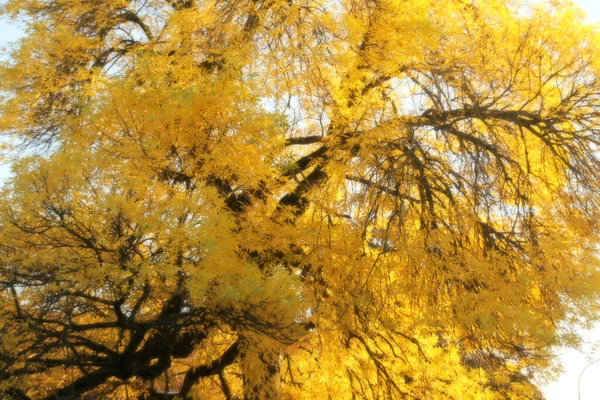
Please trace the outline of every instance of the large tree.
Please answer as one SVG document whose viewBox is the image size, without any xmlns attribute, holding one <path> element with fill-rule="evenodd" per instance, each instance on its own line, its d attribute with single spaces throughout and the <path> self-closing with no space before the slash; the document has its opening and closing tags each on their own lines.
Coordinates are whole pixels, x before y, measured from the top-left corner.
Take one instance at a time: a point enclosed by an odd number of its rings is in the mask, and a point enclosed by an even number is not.
<svg viewBox="0 0 600 400">
<path fill-rule="evenodd" d="M 553 346 L 578 344 L 575 326 L 599 317 L 600 101 L 600 55 L 597 29 L 583 24 L 581 13 L 562 1 L 530 7 L 507 0 L 4 0 L 4 14 L 26 23 L 25 37 L 15 44 L 0 71 L 0 125 L 15 174 L 4 185 L 0 202 L 0 389 L 8 398 L 151 397 L 178 391 L 179 398 L 436 399 L 540 398 L 533 378 L 553 364 Z"/>
</svg>

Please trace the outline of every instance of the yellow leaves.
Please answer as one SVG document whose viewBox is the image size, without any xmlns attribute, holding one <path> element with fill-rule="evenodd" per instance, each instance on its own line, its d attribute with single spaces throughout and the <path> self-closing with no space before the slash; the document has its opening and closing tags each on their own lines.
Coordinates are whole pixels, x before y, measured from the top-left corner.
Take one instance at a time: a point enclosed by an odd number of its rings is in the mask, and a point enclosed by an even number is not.
<svg viewBox="0 0 600 400">
<path fill-rule="evenodd" d="M 589 318 L 597 314 L 598 259 L 596 154 L 588 148 L 595 140 L 595 114 L 593 30 L 577 26 L 578 12 L 569 7 L 526 10 L 506 1 L 443 2 L 386 0 L 369 2 L 208 1 L 177 9 L 157 0 L 137 5 L 123 0 L 104 2 L 60 0 L 51 3 L 64 8 L 65 26 L 50 30 L 60 16 L 49 4 L 31 0 L 7 5 L 33 14 L 29 36 L 2 71 L 0 129 L 52 146 L 44 156 L 33 155 L 14 164 L 16 176 L 6 187 L 0 209 L 0 282 L 12 282 L 14 267 L 27 272 L 31 286 L 21 289 L 29 312 L 38 316 L 44 304 L 66 322 L 119 324 L 84 334 L 110 347 L 103 357 L 135 360 L 140 371 L 147 356 L 121 357 L 134 330 L 144 328 L 131 353 L 151 342 L 148 332 L 169 344 L 192 334 L 193 361 L 212 363 L 237 337 L 246 340 L 240 365 L 248 386 L 259 382 L 266 391 L 277 391 L 276 365 L 281 365 L 282 392 L 290 398 L 402 397 L 487 399 L 536 396 L 523 368 L 546 367 L 546 348 L 560 341 L 555 324 L 587 306 Z M 244 390 L 236 365 L 222 372 L 238 394 Z M 197 395 L 215 397 L 220 385 L 203 382 Z M 55 368 L 47 375 L 62 385 L 64 369 Z M 0 304 L 16 312 L 11 296 L 2 294 Z M 186 372 L 185 360 L 162 373 Z M 66 290 L 82 290 L 84 301 L 65 295 Z M 14 326 L 34 338 L 40 333 L 18 325 Z M 285 137 L 307 138 L 307 143 L 284 141 Z M 138 12 L 123 20 L 124 8 Z M 158 368 L 160 361 L 150 357 L 149 367 Z M 167 349 L 167 360 L 180 357 Z M 88 314 L 71 317 L 79 308 Z"/>
<path fill-rule="evenodd" d="M 292 363 L 282 371 L 282 378 L 290 382 L 291 377 L 297 379 L 310 380 L 311 384 L 301 392 L 293 391 L 294 385 L 288 386 L 294 398 L 309 398 L 326 393 L 333 398 L 344 398 L 353 390 L 359 390 L 361 384 L 367 386 L 375 382 L 385 383 L 385 375 L 377 376 L 377 365 L 385 367 L 391 376 L 397 377 L 396 385 L 387 392 L 384 385 L 372 385 L 367 397 L 387 396 L 392 398 L 406 394 L 417 396 L 454 399 L 472 398 L 477 399 L 491 399 L 495 398 L 492 392 L 486 388 L 486 374 L 480 370 L 467 371 L 461 364 L 460 352 L 455 348 L 439 348 L 436 344 L 439 340 L 433 336 L 429 337 L 419 336 L 420 351 L 408 342 L 400 354 L 385 351 L 385 340 L 378 344 L 369 340 L 362 341 L 357 339 L 352 340 L 350 351 L 335 346 L 338 339 L 336 332 L 321 332 L 322 338 L 320 347 L 310 348 L 314 357 L 304 357 L 297 359 L 294 355 L 303 351 L 299 349 L 292 355 Z M 423 357 L 427 357 L 428 362 L 423 366 Z M 321 354 L 317 349 L 323 350 Z"/>
</svg>

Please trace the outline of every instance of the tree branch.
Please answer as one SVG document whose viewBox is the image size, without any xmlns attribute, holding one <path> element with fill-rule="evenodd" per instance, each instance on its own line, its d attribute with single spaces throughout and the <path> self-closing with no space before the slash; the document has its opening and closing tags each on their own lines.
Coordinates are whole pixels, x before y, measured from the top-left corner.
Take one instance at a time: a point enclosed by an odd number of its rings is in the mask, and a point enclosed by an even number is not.
<svg viewBox="0 0 600 400">
<path fill-rule="evenodd" d="M 196 367 L 190 368 L 186 374 L 179 395 L 181 398 L 185 398 L 191 389 L 197 382 L 201 378 L 217 374 L 226 367 L 234 362 L 239 354 L 239 349 L 240 343 L 239 340 L 232 345 L 217 359 L 208 364 Z"/>
</svg>

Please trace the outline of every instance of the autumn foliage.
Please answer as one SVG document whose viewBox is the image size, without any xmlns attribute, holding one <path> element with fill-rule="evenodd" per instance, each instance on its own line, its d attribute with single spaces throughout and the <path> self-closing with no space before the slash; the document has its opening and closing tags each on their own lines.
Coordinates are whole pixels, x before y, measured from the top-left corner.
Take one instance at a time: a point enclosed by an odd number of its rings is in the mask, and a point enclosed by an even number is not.
<svg viewBox="0 0 600 400">
<path fill-rule="evenodd" d="M 552 365 L 554 346 L 579 344 L 572 327 L 594 321 L 599 316 L 600 100 L 600 43 L 597 29 L 584 24 L 580 12 L 564 1 L 532 6 L 505 0 L 5 0 L 3 14 L 26 23 L 26 35 L 14 45 L 0 69 L 0 131 L 15 174 L 4 184 L 0 201 L 0 392 L 12 399 L 98 398 L 293 399 L 537 399 L 541 395 L 533 380 Z"/>
</svg>

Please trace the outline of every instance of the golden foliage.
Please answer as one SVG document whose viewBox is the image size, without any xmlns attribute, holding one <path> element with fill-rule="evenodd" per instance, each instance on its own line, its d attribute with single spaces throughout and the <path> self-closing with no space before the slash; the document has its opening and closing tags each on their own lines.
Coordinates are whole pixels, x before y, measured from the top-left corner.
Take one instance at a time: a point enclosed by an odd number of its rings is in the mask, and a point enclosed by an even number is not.
<svg viewBox="0 0 600 400">
<path fill-rule="evenodd" d="M 515 1 L 279 0 L 7 0 L 3 13 L 27 22 L 26 34 L 0 69 L 0 129 L 20 155 L 12 157 L 14 176 L 3 186 L 0 211 L 0 390 L 14 398 L 75 397 L 85 393 L 114 398 L 164 396 L 169 389 L 182 398 L 334 398 L 536 399 L 542 396 L 531 379 L 551 366 L 553 346 L 578 344 L 568 327 L 598 319 L 600 284 L 598 259 L 600 67 L 597 28 L 583 24 L 581 13 L 566 1 L 527 6 Z"/>
</svg>

